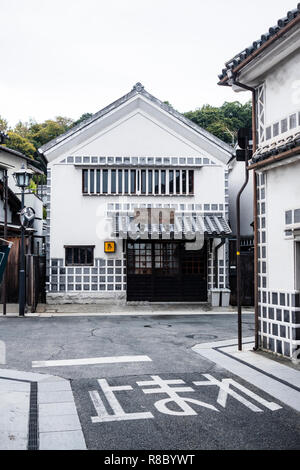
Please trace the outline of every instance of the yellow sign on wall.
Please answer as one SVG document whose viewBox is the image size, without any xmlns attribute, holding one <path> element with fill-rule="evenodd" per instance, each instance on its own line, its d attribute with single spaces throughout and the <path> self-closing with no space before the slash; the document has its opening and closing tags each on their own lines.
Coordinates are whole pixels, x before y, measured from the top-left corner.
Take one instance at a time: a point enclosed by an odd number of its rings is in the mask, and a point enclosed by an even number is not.
<svg viewBox="0 0 300 470">
<path fill-rule="evenodd" d="M 104 252 L 107 253 L 115 253 L 116 247 L 116 243 L 113 241 L 105 241 L 104 244 Z"/>
</svg>

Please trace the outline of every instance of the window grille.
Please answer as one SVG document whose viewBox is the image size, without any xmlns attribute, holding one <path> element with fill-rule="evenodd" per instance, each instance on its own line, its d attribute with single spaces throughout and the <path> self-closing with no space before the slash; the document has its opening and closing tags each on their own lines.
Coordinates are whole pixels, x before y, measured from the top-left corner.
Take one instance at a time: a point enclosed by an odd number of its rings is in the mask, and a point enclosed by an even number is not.
<svg viewBox="0 0 300 470">
<path fill-rule="evenodd" d="M 88 195 L 121 195 L 126 194 L 133 195 L 137 194 L 148 195 L 185 195 L 189 196 L 194 194 L 194 170 L 178 169 L 154 169 L 82 169 L 82 193 Z"/>
<path fill-rule="evenodd" d="M 89 266 L 93 265 L 94 261 L 93 258 L 94 246 L 65 246 L 65 266 L 80 266 L 82 265 Z"/>
</svg>

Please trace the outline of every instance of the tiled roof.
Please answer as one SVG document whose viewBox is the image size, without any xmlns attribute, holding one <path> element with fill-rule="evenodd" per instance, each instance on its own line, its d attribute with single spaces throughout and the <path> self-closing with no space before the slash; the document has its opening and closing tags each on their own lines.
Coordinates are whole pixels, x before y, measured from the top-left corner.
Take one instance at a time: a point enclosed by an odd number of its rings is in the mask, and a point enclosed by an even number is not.
<svg viewBox="0 0 300 470">
<path fill-rule="evenodd" d="M 29 157 L 20 152 L 5 146 L 1 145 L 0 146 L 0 151 L 6 152 L 26 160 L 29 165 L 36 168 L 37 169 L 41 171 L 39 172 L 45 173 L 46 171 L 46 163 L 42 156 L 39 155 L 36 160 L 30 157 Z M 42 161 L 38 160 L 41 158 Z"/>
<path fill-rule="evenodd" d="M 291 135 L 283 139 L 283 138 L 261 147 L 256 151 L 252 158 L 252 163 L 256 163 L 267 159 L 270 157 L 281 154 L 290 150 L 295 149 L 299 147 L 299 155 L 300 153 L 300 132 L 298 132 L 293 135 Z"/>
<path fill-rule="evenodd" d="M 272 38 L 275 40 L 279 33 L 285 29 L 296 18 L 300 16 L 300 3 L 298 3 L 297 8 L 287 12 L 286 16 L 278 20 L 277 24 L 269 28 L 269 31 L 261 35 L 261 37 L 254 42 L 232 58 L 232 59 L 225 63 L 225 68 L 223 68 L 222 73 L 218 77 L 221 82 L 227 75 L 228 70 L 234 71 L 237 67 L 242 66 L 243 62 L 247 60 L 247 64 L 249 62 L 248 58 L 257 51 L 261 52 L 258 50 L 263 49 L 264 44 L 268 42 Z"/>
<path fill-rule="evenodd" d="M 123 238 L 132 237 L 151 238 L 155 239 L 157 238 L 168 239 L 172 238 L 177 239 L 190 239 L 194 237 L 198 234 L 203 235 L 208 238 L 223 237 L 228 237 L 231 233 L 231 229 L 222 215 L 204 215 L 196 214 L 192 215 L 182 214 L 175 214 L 174 224 L 147 224 L 135 223 L 134 216 L 126 215 L 118 215 L 115 217 L 114 234 L 122 237 Z"/>
<path fill-rule="evenodd" d="M 29 161 L 29 160 L 31 161 L 33 160 L 29 157 L 28 157 L 20 152 L 10 148 L 3 145 L 0 145 L 0 150 L 11 154 L 17 156 L 26 160 Z"/>
</svg>

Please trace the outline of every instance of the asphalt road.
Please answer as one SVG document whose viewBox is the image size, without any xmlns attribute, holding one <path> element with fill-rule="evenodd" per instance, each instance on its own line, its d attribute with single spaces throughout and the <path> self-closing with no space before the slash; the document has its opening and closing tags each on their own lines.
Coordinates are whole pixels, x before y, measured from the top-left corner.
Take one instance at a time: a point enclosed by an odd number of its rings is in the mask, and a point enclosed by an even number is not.
<svg viewBox="0 0 300 470">
<path fill-rule="evenodd" d="M 191 350 L 195 344 L 236 338 L 237 315 L 191 315 L 184 316 L 94 317 L 12 318 L 0 318 L 0 337 L 7 345 L 7 368 L 57 375 L 70 379 L 79 416 L 88 448 L 92 449 L 119 450 L 146 449 L 151 450 L 242 449 L 300 449 L 300 433 L 299 414 L 266 394 Z M 146 362 L 82 365 L 76 365 L 32 368 L 32 361 L 40 361 L 123 356 L 145 355 L 152 359 Z M 254 335 L 254 316 L 246 313 L 243 317 L 243 329 L 245 337 Z M 237 395 L 233 396 L 223 392 L 220 385 L 223 379 L 231 379 L 243 389 L 235 388 Z"/>
<path fill-rule="evenodd" d="M 7 367 L 19 370 L 32 371 L 32 361 L 40 361 L 84 358 L 104 356 L 139 355 L 150 355 L 152 362 L 136 364 L 124 364 L 81 366 L 57 367 L 34 369 L 35 372 L 49 373 L 71 379 L 97 377 L 104 374 L 105 377 L 154 373 L 196 372 L 203 367 L 210 367 L 211 363 L 194 353 L 190 348 L 196 344 L 234 338 L 237 336 L 237 315 L 227 315 L 152 316 L 70 317 L 32 318 L 0 318 L 0 338 L 6 342 L 7 358 Z M 254 336 L 254 314 L 248 314 L 243 316 L 243 332 L 245 336 Z"/>
<path fill-rule="evenodd" d="M 229 373 L 211 368 L 202 368 L 200 372 L 194 373 L 158 374 L 162 380 L 184 380 L 184 384 L 176 387 L 190 387 L 194 392 L 179 392 L 180 397 L 189 398 L 199 401 L 206 405 L 211 405 L 216 409 L 209 409 L 200 404 L 185 402 L 195 413 L 185 410 L 186 415 L 166 414 L 166 412 L 183 413 L 179 404 L 174 401 L 161 411 L 156 408 L 155 403 L 165 399 L 166 395 L 159 393 L 144 394 L 143 389 L 136 383 L 151 381 L 151 377 L 146 375 L 115 377 L 108 380 L 110 386 L 131 386 L 132 390 L 115 392 L 121 407 L 128 413 L 151 413 L 153 417 L 137 419 L 132 421 L 123 420 L 104 422 L 92 422 L 92 418 L 98 416 L 89 395 L 89 391 L 97 391 L 110 413 L 110 419 L 115 418 L 105 399 L 105 394 L 101 393 L 97 380 L 93 379 L 72 381 L 72 386 L 87 445 L 91 449 L 118 450 L 139 449 L 154 450 L 182 450 L 265 449 L 300 449 L 300 426 L 296 424 L 294 412 L 286 407 L 273 411 L 260 406 L 261 412 L 255 412 L 230 396 L 224 408 L 217 403 L 218 387 L 214 386 L 196 387 L 194 381 L 206 381 L 201 373 L 206 373 L 219 380 L 223 378 L 232 378 L 266 400 L 272 401 L 272 398 Z M 144 386 L 144 390 L 154 388 L 153 386 Z"/>
</svg>

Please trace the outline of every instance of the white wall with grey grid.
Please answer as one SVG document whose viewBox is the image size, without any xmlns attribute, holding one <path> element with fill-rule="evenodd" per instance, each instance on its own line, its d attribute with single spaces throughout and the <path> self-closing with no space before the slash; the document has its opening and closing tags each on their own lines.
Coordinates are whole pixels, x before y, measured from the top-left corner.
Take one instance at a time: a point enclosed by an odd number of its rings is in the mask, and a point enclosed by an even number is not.
<svg viewBox="0 0 300 470">
<path fill-rule="evenodd" d="M 260 347 L 265 350 L 271 351 L 280 355 L 291 357 L 293 353 L 300 345 L 300 295 L 298 290 L 279 290 L 271 288 L 269 280 L 270 275 L 269 268 L 269 246 L 267 238 L 268 232 L 267 233 L 268 201 L 267 192 L 268 188 L 267 184 L 268 174 L 266 173 L 256 174 L 257 182 L 257 214 L 258 236 L 258 295 L 259 317 L 259 327 Z M 293 265 L 289 267 L 293 270 Z M 269 237 L 273 235 L 270 232 Z M 282 238 L 284 237 L 284 233 L 282 233 Z M 279 264 L 277 269 L 280 270 Z"/>
</svg>

